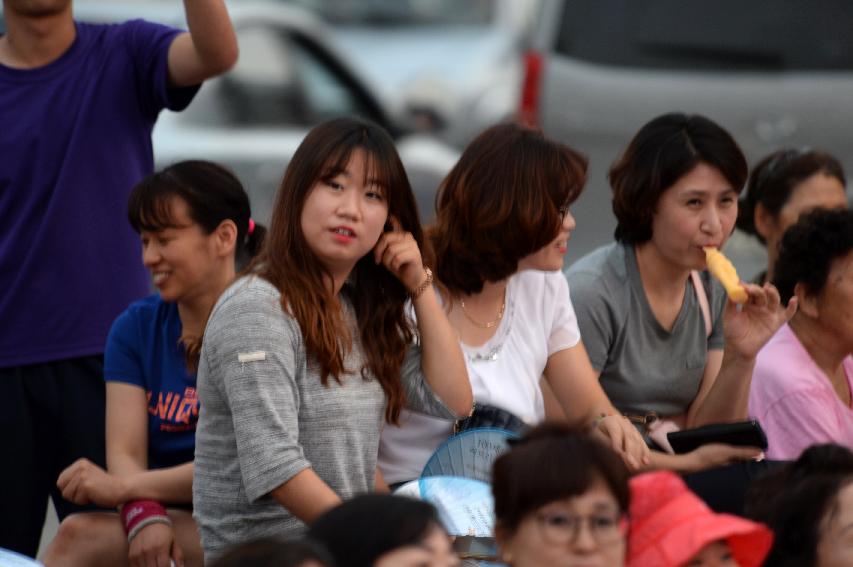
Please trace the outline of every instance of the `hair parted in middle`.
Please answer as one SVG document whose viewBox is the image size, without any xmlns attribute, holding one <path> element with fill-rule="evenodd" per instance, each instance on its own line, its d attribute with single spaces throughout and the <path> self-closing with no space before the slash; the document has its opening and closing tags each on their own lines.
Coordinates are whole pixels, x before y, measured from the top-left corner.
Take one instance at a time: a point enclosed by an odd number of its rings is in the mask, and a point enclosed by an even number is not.
<svg viewBox="0 0 853 567">
<path fill-rule="evenodd" d="M 629 503 L 629 471 L 620 457 L 609 447 L 585 432 L 576 430 L 559 423 L 546 423 L 538 426 L 528 432 L 507 451 L 496 459 L 493 466 L 492 488 L 497 529 L 513 534 L 524 518 L 550 502 L 581 496 L 597 483 L 603 484 L 612 494 L 622 512 L 627 514 Z"/>
<path fill-rule="evenodd" d="M 739 194 L 747 180 L 748 167 L 746 158 L 735 140 L 725 129 L 706 117 L 694 114 L 670 113 L 658 117 L 645 124 L 632 139 L 624 152 L 610 168 L 609 177 L 613 195 L 612 207 L 617 220 L 615 240 L 628 244 L 641 244 L 651 239 L 653 218 L 661 195 L 700 163 L 705 163 L 717 169 Z"/>
<path fill-rule="evenodd" d="M 519 260 L 545 246 L 557 236 L 561 221 L 560 210 L 578 199 L 586 180 L 587 159 L 569 147 L 549 139 L 539 131 L 511 123 L 505 123 L 488 128 L 468 145 L 459 160 L 441 184 L 436 200 L 436 222 L 428 231 L 428 238 L 433 246 L 437 279 L 452 293 L 474 294 L 482 291 L 484 282 L 500 281 L 512 275 L 517 269 Z"/>
<path fill-rule="evenodd" d="M 371 253 L 358 261 L 341 291 L 351 302 L 355 312 L 360 340 L 366 359 L 365 367 L 358 369 L 344 369 L 344 358 L 353 343 L 341 308 L 329 283 L 332 277 L 307 245 L 301 226 L 301 218 L 306 198 L 317 183 L 330 180 L 345 170 L 349 159 L 360 148 L 366 156 L 365 178 L 375 180 L 385 191 L 389 214 L 398 220 L 403 230 L 411 233 L 422 251 L 424 244 L 416 203 L 405 171 L 389 134 L 373 123 L 355 118 L 339 118 L 322 123 L 311 130 L 296 151 L 286 171 L 277 195 L 265 245 L 251 269 L 269 281 L 280 291 L 282 309 L 294 317 L 300 325 L 307 352 L 319 365 L 322 384 L 327 385 L 330 376 L 340 382 L 345 373 L 358 371 L 365 380 L 372 373 L 381 385 L 387 398 L 386 421 L 397 423 L 404 401 L 404 393 L 400 378 L 400 371 L 408 348 L 414 337 L 412 323 L 403 310 L 409 294 L 399 280 L 381 264 L 375 264 Z"/>
</svg>

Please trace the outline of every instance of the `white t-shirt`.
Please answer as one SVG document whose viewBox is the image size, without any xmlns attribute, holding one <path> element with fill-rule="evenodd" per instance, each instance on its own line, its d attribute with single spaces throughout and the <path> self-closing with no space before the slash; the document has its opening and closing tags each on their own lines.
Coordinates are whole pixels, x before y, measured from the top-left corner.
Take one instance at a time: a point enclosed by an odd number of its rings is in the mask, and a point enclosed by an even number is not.
<svg viewBox="0 0 853 567">
<path fill-rule="evenodd" d="M 536 424 L 544 419 L 543 398 L 539 383 L 549 357 L 556 352 L 576 346 L 581 338 L 566 279 L 560 271 L 548 272 L 530 270 L 517 273 L 510 277 L 507 284 L 505 313 L 494 336 L 479 348 L 462 345 L 475 402 L 504 408 L 529 424 Z M 379 465 L 387 483 L 396 483 L 417 478 L 428 460 L 439 444 L 451 435 L 453 422 L 405 410 L 401 413 L 400 426 L 385 425 L 380 439 Z"/>
</svg>

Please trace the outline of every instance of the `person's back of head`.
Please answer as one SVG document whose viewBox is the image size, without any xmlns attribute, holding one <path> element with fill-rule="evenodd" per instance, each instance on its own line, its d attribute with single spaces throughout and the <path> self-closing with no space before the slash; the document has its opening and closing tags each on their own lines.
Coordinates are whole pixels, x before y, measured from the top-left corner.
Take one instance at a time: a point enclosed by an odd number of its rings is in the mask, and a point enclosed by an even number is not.
<svg viewBox="0 0 853 567">
<path fill-rule="evenodd" d="M 309 527 L 308 537 L 323 544 L 330 551 L 339 567 L 371 567 L 385 554 L 406 546 L 418 546 L 436 529 L 442 530 L 435 508 L 429 503 L 411 498 L 378 493 L 358 495 L 325 513 Z"/>
<path fill-rule="evenodd" d="M 775 567 L 819 567 L 826 564 L 819 558 L 819 548 L 822 543 L 840 543 L 826 537 L 829 520 L 839 515 L 839 493 L 853 483 L 853 452 L 843 446 L 828 444 L 813 446 L 804 451 L 797 460 L 779 467 L 754 481 L 747 495 L 745 515 L 769 525 L 776 535 L 775 542 L 765 564 Z"/>
<path fill-rule="evenodd" d="M 334 567 L 335 563 L 327 550 L 318 543 L 308 540 L 299 540 L 287 541 L 274 538 L 263 538 L 244 543 L 231 548 L 213 562 L 210 567 Z"/>
</svg>

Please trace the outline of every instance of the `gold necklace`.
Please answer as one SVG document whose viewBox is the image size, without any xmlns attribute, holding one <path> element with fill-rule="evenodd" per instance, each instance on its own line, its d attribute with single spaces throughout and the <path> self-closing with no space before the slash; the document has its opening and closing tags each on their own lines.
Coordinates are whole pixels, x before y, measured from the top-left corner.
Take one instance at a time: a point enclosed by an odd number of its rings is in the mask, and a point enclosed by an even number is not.
<svg viewBox="0 0 853 567">
<path fill-rule="evenodd" d="M 498 325 L 504 315 L 506 303 L 506 295 L 504 294 L 500 308 L 496 317 L 493 321 L 489 321 L 484 323 L 473 318 L 469 313 L 467 309 L 463 298 L 460 297 L 460 302 L 463 313 L 468 320 L 476 326 L 480 328 L 487 329 L 493 328 Z"/>
</svg>

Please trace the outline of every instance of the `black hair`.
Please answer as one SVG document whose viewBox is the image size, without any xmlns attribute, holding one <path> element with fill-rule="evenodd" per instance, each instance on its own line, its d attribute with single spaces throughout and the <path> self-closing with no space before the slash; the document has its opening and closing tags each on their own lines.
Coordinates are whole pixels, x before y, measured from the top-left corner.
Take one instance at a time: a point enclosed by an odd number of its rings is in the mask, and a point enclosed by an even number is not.
<svg viewBox="0 0 853 567">
<path fill-rule="evenodd" d="M 356 496 L 324 514 L 311 525 L 308 531 L 308 537 L 322 543 L 328 548 L 339 565 L 350 567 L 370 567 L 381 555 L 398 548 L 418 544 L 436 527 L 442 529 L 435 508 L 427 502 L 389 494 L 372 493 Z"/>
<path fill-rule="evenodd" d="M 610 448 L 588 434 L 580 432 L 562 424 L 546 423 L 531 429 L 520 441 L 513 443 L 511 449 L 497 458 L 493 466 L 492 488 L 497 529 L 514 532 L 525 517 L 550 502 L 582 495 L 597 482 L 602 482 L 614 496 L 622 513 L 627 513 L 629 504 L 628 470 L 620 457 Z"/>
<path fill-rule="evenodd" d="M 150 175 L 135 186 L 131 193 L 128 204 L 128 219 L 135 232 L 149 231 L 154 232 L 175 226 L 172 216 L 172 203 L 175 196 L 187 203 L 190 217 L 209 235 L 225 220 L 233 220 L 238 230 L 235 254 L 238 268 L 248 262 L 259 250 L 265 234 L 265 228 L 253 222 L 253 230 L 250 231 L 251 210 L 248 196 L 239 180 L 231 171 L 216 163 L 199 160 L 190 160 L 176 163 Z"/>
<path fill-rule="evenodd" d="M 791 196 L 796 186 L 818 173 L 823 173 L 828 176 L 836 178 L 842 185 L 846 187 L 846 178 L 840 162 L 830 154 L 805 148 L 806 149 L 785 149 L 774 152 L 762 159 L 755 167 L 750 176 L 747 190 L 740 200 L 737 227 L 744 231 L 757 237 L 762 243 L 766 244 L 764 237 L 759 234 L 755 225 L 755 211 L 759 204 L 771 215 L 776 218 Z"/>
<path fill-rule="evenodd" d="M 779 253 L 774 270 L 773 283 L 779 291 L 781 299 L 785 303 L 792 297 L 797 283 L 803 283 L 807 293 L 813 297 L 819 295 L 825 286 L 834 261 L 847 255 L 853 248 L 853 211 L 845 209 L 817 209 L 800 217 L 797 223 L 788 228 L 782 238 Z"/>
<path fill-rule="evenodd" d="M 334 567 L 335 564 L 330 554 L 324 547 L 317 543 L 309 540 L 294 540 L 288 541 L 269 537 L 254 540 L 239 544 L 229 549 L 213 562 L 209 567 L 300 567 L 309 562 L 317 563 L 324 567 Z"/>
<path fill-rule="evenodd" d="M 615 240 L 629 244 L 641 244 L 651 239 L 653 219 L 661 194 L 701 163 L 705 163 L 717 169 L 738 193 L 742 190 L 748 171 L 746 159 L 737 143 L 725 129 L 706 117 L 694 114 L 670 113 L 655 118 L 641 128 L 609 171 L 609 179 L 613 194 L 612 205 L 617 221 Z"/>
<path fill-rule="evenodd" d="M 775 567 L 810 567 L 816 565 L 817 549 L 826 520 L 837 509 L 839 492 L 853 481 L 853 454 L 848 448 L 837 445 L 828 444 L 813 446 L 805 450 L 797 460 L 770 471 L 753 482 L 747 494 L 745 513 L 747 517 L 767 524 L 775 534 L 773 546 L 764 564 Z"/>
</svg>

